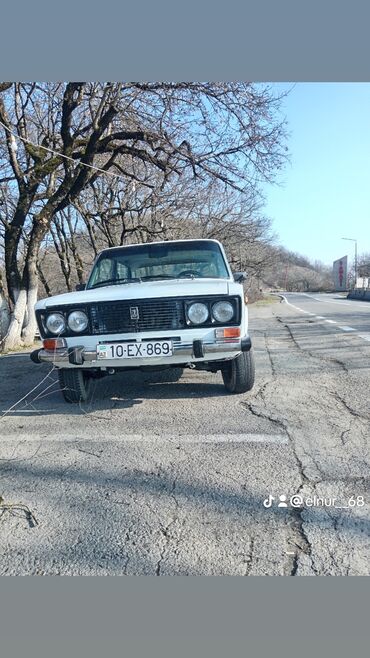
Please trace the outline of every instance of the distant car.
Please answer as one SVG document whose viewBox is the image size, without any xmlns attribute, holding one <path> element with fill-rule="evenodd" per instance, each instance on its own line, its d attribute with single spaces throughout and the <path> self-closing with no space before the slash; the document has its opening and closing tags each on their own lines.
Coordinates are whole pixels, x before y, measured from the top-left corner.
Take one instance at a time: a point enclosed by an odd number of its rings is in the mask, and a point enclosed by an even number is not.
<svg viewBox="0 0 370 658">
<path fill-rule="evenodd" d="M 69 402 L 85 401 L 88 397 L 92 379 L 119 371 L 137 369 L 190 368 L 214 372 L 221 371 L 225 387 L 230 393 L 243 393 L 252 389 L 254 382 L 254 363 L 248 327 L 248 313 L 242 284 L 246 273 L 232 273 L 222 245 L 216 240 L 180 240 L 131 245 L 106 249 L 98 255 L 84 289 L 43 299 L 35 307 L 39 330 L 44 347 L 31 353 L 33 362 L 52 362 L 58 369 L 60 386 L 65 400 Z"/>
</svg>

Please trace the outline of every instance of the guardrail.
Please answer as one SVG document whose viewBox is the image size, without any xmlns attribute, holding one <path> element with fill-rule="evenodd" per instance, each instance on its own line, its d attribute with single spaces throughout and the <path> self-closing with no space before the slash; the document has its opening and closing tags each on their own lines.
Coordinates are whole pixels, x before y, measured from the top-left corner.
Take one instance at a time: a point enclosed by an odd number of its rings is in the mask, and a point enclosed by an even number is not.
<svg viewBox="0 0 370 658">
<path fill-rule="evenodd" d="M 370 301 L 370 289 L 357 289 L 350 291 L 347 296 L 348 299 L 354 299 L 366 301 Z"/>
</svg>

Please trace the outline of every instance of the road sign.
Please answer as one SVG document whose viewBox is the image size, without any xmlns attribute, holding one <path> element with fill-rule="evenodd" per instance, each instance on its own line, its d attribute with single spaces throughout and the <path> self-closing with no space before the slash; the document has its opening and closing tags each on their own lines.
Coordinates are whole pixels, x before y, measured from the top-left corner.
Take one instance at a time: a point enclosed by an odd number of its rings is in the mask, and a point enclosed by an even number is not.
<svg viewBox="0 0 370 658">
<path fill-rule="evenodd" d="M 347 256 L 345 256 L 333 262 L 333 274 L 334 286 L 337 291 L 342 291 L 347 289 Z"/>
</svg>

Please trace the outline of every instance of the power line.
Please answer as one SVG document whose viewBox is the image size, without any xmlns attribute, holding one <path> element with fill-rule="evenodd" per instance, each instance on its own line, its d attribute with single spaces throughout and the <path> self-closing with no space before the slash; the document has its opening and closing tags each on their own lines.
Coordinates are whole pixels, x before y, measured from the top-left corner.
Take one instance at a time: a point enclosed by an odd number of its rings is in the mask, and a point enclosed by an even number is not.
<svg viewBox="0 0 370 658">
<path fill-rule="evenodd" d="M 123 175 L 108 171 L 98 167 L 81 162 L 81 160 L 77 161 L 71 157 L 49 148 L 35 143 L 30 140 L 23 137 L 15 133 L 11 130 L 0 120 L 0 124 L 14 139 L 18 139 L 35 147 L 39 149 L 42 149 L 52 154 L 65 159 L 74 163 L 94 170 L 123 180 L 126 180 Z M 14 150 L 16 150 L 16 145 Z"/>
</svg>

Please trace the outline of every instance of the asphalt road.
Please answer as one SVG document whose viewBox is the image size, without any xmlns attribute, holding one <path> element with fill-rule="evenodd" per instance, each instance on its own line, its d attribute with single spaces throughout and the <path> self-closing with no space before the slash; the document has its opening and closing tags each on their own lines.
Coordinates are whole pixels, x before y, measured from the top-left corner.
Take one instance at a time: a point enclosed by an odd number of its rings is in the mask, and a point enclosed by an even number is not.
<svg viewBox="0 0 370 658">
<path fill-rule="evenodd" d="M 370 345 L 370 303 L 345 300 L 336 295 L 286 294 L 286 301 L 250 307 L 251 328 L 256 360 L 256 384 L 253 392 L 238 396 L 226 394 L 219 374 L 186 371 L 178 382 L 168 382 L 164 376 L 137 374 L 117 375 L 97 382 L 90 402 L 79 406 L 65 404 L 58 389 L 55 370 L 46 365 L 35 366 L 24 352 L 0 357 L 0 556 L 0 575 L 369 575 L 370 553 L 369 529 Z M 301 496 L 298 507 L 291 506 L 292 495 Z"/>
</svg>

